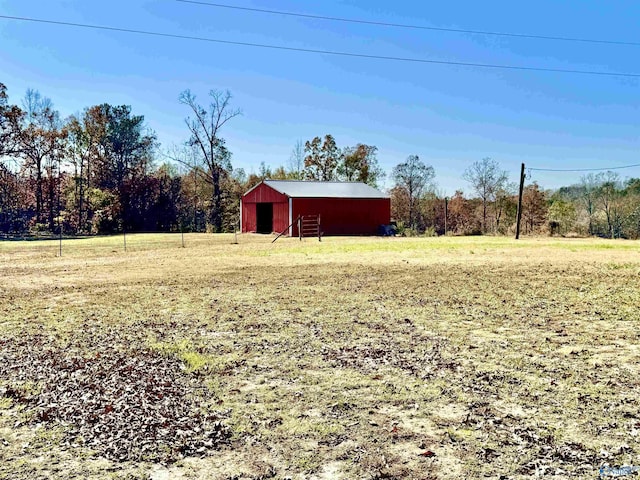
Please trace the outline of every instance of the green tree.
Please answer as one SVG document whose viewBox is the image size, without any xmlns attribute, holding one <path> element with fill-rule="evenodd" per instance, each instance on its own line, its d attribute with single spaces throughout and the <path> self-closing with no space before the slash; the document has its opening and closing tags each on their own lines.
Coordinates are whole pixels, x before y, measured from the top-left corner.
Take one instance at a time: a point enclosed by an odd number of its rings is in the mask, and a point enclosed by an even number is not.
<svg viewBox="0 0 640 480">
<path fill-rule="evenodd" d="M 100 142 L 100 151 L 96 164 L 95 173 L 96 187 L 113 192 L 118 203 L 111 212 L 120 218 L 123 228 L 131 229 L 136 223 L 135 210 L 130 203 L 133 199 L 131 195 L 133 186 L 140 178 L 150 174 L 156 146 L 156 136 L 146 127 L 143 115 L 133 115 L 130 106 L 112 106 L 108 104 L 99 105 L 102 114 L 106 122 L 106 131 Z"/>
<path fill-rule="evenodd" d="M 566 234 L 573 228 L 577 219 L 576 209 L 574 203 L 561 198 L 557 198 L 553 200 L 548 212 L 548 216 L 552 234 L 553 234 L 556 226 L 560 234 Z"/>
</svg>

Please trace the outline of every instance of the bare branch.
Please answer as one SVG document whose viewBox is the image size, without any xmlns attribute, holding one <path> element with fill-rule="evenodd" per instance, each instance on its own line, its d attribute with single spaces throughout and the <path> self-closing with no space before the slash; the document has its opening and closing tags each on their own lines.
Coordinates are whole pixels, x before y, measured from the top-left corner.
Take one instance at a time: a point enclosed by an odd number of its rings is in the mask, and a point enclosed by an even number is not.
<svg viewBox="0 0 640 480">
<path fill-rule="evenodd" d="M 196 97 L 187 89 L 179 95 L 179 101 L 191 109 L 193 117 L 186 117 L 185 122 L 191 134 L 189 141 L 190 146 L 197 148 L 202 155 L 201 164 L 207 167 L 205 180 L 212 185 L 211 222 L 215 230 L 220 230 L 222 225 L 222 214 L 221 210 L 222 202 L 221 180 L 228 175 L 230 153 L 225 146 L 224 140 L 219 134 L 223 126 L 231 119 L 241 114 L 240 110 L 230 110 L 231 95 L 229 91 L 224 92 L 213 90 L 209 91 L 210 101 L 208 111 L 196 102 Z"/>
</svg>

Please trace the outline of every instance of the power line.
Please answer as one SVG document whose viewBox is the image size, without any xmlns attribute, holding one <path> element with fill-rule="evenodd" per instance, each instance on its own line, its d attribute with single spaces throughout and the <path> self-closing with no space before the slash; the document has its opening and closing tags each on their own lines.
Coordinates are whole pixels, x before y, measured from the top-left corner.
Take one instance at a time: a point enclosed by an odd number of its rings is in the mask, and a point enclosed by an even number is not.
<svg viewBox="0 0 640 480">
<path fill-rule="evenodd" d="M 483 35 L 544 40 L 588 43 L 618 45 L 635 46 L 640 46 L 640 42 L 594 39 L 571 37 L 538 35 L 532 34 L 524 34 L 476 30 L 435 27 L 420 25 L 393 23 L 380 21 L 371 21 L 359 19 L 318 15 L 291 12 L 238 6 L 192 0 L 176 0 L 177 2 L 191 4 L 253 12 L 313 19 L 370 25 L 387 27 L 434 31 Z"/>
<path fill-rule="evenodd" d="M 0 18 L 28 22 L 110 31 L 129 33 L 160 37 L 216 43 L 221 44 L 243 46 L 267 49 L 357 58 L 428 64 L 458 66 L 479 68 L 560 73 L 598 76 L 615 77 L 640 78 L 640 73 L 621 73 L 586 70 L 550 68 L 495 64 L 435 60 L 407 57 L 387 56 L 304 48 L 273 45 L 257 43 L 233 41 L 160 32 L 78 23 L 12 16 L 0 15 Z"/>
<path fill-rule="evenodd" d="M 583 172 L 600 171 L 604 171 L 624 169 L 636 167 L 640 167 L 640 164 L 632 164 L 630 165 L 620 166 L 616 167 L 600 168 L 593 168 L 571 169 L 564 169 L 542 168 L 527 168 L 528 170 L 533 171 L 558 172 Z"/>
</svg>

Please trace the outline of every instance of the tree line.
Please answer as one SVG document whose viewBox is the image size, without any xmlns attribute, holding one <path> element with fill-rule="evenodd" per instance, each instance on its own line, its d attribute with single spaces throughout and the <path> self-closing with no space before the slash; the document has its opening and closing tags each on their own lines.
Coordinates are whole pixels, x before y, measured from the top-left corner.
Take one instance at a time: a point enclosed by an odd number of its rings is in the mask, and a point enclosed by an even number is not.
<svg viewBox="0 0 640 480">
<path fill-rule="evenodd" d="M 616 173 L 610 171 L 582 176 L 579 183 L 554 190 L 543 190 L 536 181 L 523 185 L 521 232 L 531 235 L 595 236 L 606 238 L 640 238 L 640 179 L 632 178 L 624 180 Z M 392 205 L 392 216 L 403 221 L 403 226 L 409 226 L 409 233 L 473 235 L 489 234 L 510 235 L 515 232 L 518 201 L 518 185 L 509 182 L 507 172 L 501 169 L 497 162 L 488 157 L 474 163 L 464 171 L 463 177 L 468 183 L 473 194 L 467 198 L 460 189 L 450 198 L 438 195 L 433 187 L 425 189 L 413 199 L 411 195 L 412 188 L 408 181 L 394 176 L 396 185 L 391 191 Z M 433 173 L 430 169 L 425 178 L 433 179 Z"/>
<path fill-rule="evenodd" d="M 162 149 L 154 132 L 147 127 L 143 115 L 136 115 L 128 105 L 95 104 L 63 120 L 51 100 L 29 89 L 19 105 L 10 102 L 5 85 L 0 82 L 0 233 L 4 235 L 46 234 L 106 234 L 127 231 L 203 231 L 214 232 L 233 231 L 239 220 L 240 195 L 263 179 L 274 179 L 363 182 L 378 188 L 386 176 L 377 159 L 378 147 L 361 143 L 340 148 L 331 134 L 296 142 L 287 164 L 273 168 L 262 163 L 254 174 L 232 166 L 232 156 L 221 133 L 226 124 L 242 113 L 231 106 L 231 93 L 212 89 L 204 106 L 189 89 L 181 93 L 178 99 L 185 109 L 185 143 Z M 509 182 L 507 172 L 495 161 L 487 157 L 470 165 L 461 176 L 469 186 L 469 195 L 459 190 L 449 199 L 438 193 L 435 170 L 414 154 L 390 171 L 392 217 L 403 234 L 512 234 L 517 210 L 517 186 Z M 532 182 L 524 187 L 522 225 L 524 234 L 594 235 L 613 238 L 640 238 L 640 179 L 622 180 L 617 174 L 607 172 L 583 176 L 580 183 L 548 192 Z"/>
</svg>

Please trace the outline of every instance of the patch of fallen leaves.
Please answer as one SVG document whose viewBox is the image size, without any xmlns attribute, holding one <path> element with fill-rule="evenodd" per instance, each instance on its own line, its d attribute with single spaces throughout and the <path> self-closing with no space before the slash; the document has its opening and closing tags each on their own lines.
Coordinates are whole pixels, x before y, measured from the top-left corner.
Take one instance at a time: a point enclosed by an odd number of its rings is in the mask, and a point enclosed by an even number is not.
<svg viewBox="0 0 640 480">
<path fill-rule="evenodd" d="M 510 415 L 503 415 L 493 409 L 488 402 L 479 401 L 468 405 L 469 411 L 462 423 L 463 427 L 488 434 L 500 441 L 500 445 L 509 445 L 515 448 L 519 457 L 523 459 L 516 471 L 518 475 L 556 475 L 569 473 L 574 474 L 588 474 L 593 473 L 594 465 L 598 465 L 603 460 L 599 454 L 579 443 L 569 442 L 559 442 L 544 424 L 529 424 Z M 501 451 L 488 447 L 482 447 L 477 452 L 477 457 L 485 464 L 491 464 L 501 458 Z"/>
<path fill-rule="evenodd" d="M 417 335 L 406 342 L 402 343 L 390 338 L 382 345 L 374 343 L 364 345 L 344 346 L 338 349 L 323 348 L 323 359 L 333 365 L 345 368 L 355 368 L 364 373 L 372 373 L 382 367 L 389 366 L 405 371 L 424 380 L 455 370 L 459 366 L 454 358 L 445 355 L 445 340 Z"/>
<path fill-rule="evenodd" d="M 64 425 L 66 433 L 63 443 L 65 447 L 86 446 L 109 459 L 117 461 L 146 461 L 170 462 L 186 456 L 205 455 L 229 440 L 230 432 L 223 422 L 224 413 L 208 414 L 201 412 L 194 393 L 199 387 L 194 380 L 183 372 L 184 367 L 178 360 L 145 348 L 133 348 L 111 334 L 92 340 L 90 348 L 80 349 L 55 345 L 49 337 L 35 334 L 0 340 L 0 395 L 26 407 L 26 424 Z"/>
</svg>

